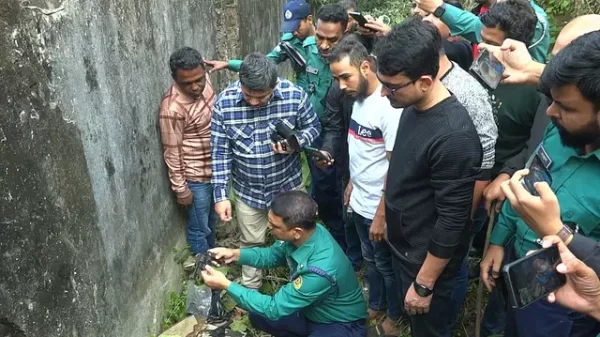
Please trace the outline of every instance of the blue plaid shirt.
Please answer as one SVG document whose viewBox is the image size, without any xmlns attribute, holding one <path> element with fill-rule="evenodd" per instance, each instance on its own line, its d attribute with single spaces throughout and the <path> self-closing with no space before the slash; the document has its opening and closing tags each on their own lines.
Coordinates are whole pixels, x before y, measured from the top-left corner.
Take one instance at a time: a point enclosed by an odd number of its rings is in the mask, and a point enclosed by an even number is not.
<svg viewBox="0 0 600 337">
<path fill-rule="evenodd" d="M 277 154 L 272 150 L 270 137 L 275 130 L 274 125 L 280 122 L 297 131 L 297 136 L 301 146 L 310 145 L 320 134 L 320 124 L 307 95 L 303 90 L 287 80 L 279 79 L 269 103 L 261 107 L 251 107 L 243 98 L 239 81 L 231 85 L 218 96 L 212 115 L 211 133 L 212 179 L 215 203 L 228 199 L 228 183 L 231 175 L 233 182 L 233 189 L 237 197 L 253 208 L 264 209 L 270 205 L 272 200 L 279 192 L 291 190 L 301 186 L 302 178 L 300 154 Z"/>
</svg>

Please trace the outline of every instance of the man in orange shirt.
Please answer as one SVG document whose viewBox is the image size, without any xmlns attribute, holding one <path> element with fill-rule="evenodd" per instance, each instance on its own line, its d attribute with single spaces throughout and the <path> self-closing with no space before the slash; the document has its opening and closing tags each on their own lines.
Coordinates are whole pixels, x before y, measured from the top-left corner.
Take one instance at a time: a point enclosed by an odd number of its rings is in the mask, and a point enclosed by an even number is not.
<svg viewBox="0 0 600 337">
<path fill-rule="evenodd" d="M 176 194 L 178 204 L 187 207 L 188 215 L 187 238 L 193 255 L 204 252 L 215 246 L 215 226 L 217 218 L 212 197 L 213 191 L 211 181 L 210 126 L 215 96 L 203 59 L 198 51 L 189 47 L 183 47 L 172 54 L 170 58 L 171 75 L 174 81 L 162 99 L 160 106 L 160 130 L 164 153 L 164 159 L 167 166 L 171 187 Z"/>
</svg>

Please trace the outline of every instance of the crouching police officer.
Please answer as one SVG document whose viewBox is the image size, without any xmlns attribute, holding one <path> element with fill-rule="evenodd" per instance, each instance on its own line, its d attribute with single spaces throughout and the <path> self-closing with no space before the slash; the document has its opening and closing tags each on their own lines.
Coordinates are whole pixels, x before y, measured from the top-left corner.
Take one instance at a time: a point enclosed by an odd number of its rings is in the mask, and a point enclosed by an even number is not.
<svg viewBox="0 0 600 337">
<path fill-rule="evenodd" d="M 317 336 L 361 337 L 367 335 L 366 326 L 367 311 L 362 291 L 350 262 L 340 247 L 327 230 L 321 225 L 316 223 L 317 215 L 317 205 L 306 193 L 299 191 L 282 192 L 273 200 L 268 216 L 270 231 L 278 241 L 269 248 L 250 248 L 236 249 L 216 248 L 211 250 L 216 258 L 227 263 L 236 262 L 257 268 L 274 268 L 284 265 L 288 266 L 292 275 L 291 282 L 283 286 L 272 296 L 264 295 L 255 290 L 249 289 L 228 280 L 225 275 L 209 266 L 202 274 L 205 284 L 212 289 L 226 290 L 240 306 L 250 312 L 250 321 L 254 327 L 275 336 Z"/>
</svg>

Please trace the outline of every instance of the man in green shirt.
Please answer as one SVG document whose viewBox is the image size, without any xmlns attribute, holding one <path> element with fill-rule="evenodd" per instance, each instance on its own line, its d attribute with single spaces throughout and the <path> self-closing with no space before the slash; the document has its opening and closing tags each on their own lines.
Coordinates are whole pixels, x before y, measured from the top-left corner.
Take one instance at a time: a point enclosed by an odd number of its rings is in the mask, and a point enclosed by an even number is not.
<svg viewBox="0 0 600 337">
<path fill-rule="evenodd" d="M 450 28 L 452 36 L 461 36 L 473 43 L 477 44 L 485 40 L 482 35 L 482 29 L 484 25 L 480 17 L 470 12 L 452 6 L 448 6 L 441 0 L 414 0 L 422 10 L 432 13 L 438 17 Z M 543 9 L 536 4 L 533 0 L 528 1 L 535 12 L 537 19 L 535 33 L 530 40 L 525 41 L 533 58 L 540 62 L 545 62 L 550 44 L 550 25 L 546 14 Z M 519 20 L 521 16 L 517 16 L 513 19 Z M 516 1 L 514 0 L 503 0 L 506 1 Z M 492 4 L 490 11 L 494 6 Z"/>
<path fill-rule="evenodd" d="M 318 336 L 361 337 L 366 336 L 366 325 L 367 310 L 362 291 L 350 262 L 340 247 L 326 229 L 317 222 L 317 205 L 306 193 L 299 191 L 290 191 L 279 194 L 273 201 L 268 215 L 270 232 L 278 241 L 269 248 L 249 248 L 235 249 L 217 248 L 210 250 L 217 259 L 230 263 L 236 261 L 240 264 L 260 268 L 275 268 L 281 266 L 288 266 L 291 276 L 291 282 L 283 286 L 272 296 L 264 295 L 255 290 L 249 289 L 228 280 L 223 273 L 208 266 L 202 273 L 205 284 L 212 289 L 226 290 L 240 306 L 250 312 L 250 320 L 253 326 L 275 336 Z"/>
<path fill-rule="evenodd" d="M 541 90 L 553 100 L 546 113 L 554 123 L 547 130 L 543 141 L 533 154 L 528 163 L 537 162 L 538 168 L 544 170 L 552 177 L 551 186 L 559 201 L 562 221 L 570 225 L 571 229 L 596 240 L 600 240 L 600 195 L 596 187 L 600 185 L 600 126 L 598 121 L 600 106 L 600 32 L 591 32 L 575 40 L 555 56 L 546 67 L 541 78 Z M 600 332 L 594 320 L 541 299 L 524 309 L 508 314 L 505 335 L 534 337 L 541 336 L 593 336 Z M 527 251 L 541 248 L 541 240 L 516 213 L 509 204 L 505 203 L 490 241 L 491 245 L 481 264 L 481 278 L 489 289 L 494 286 L 504 259 L 506 245 L 513 236 L 516 259 L 525 256 Z"/>
</svg>

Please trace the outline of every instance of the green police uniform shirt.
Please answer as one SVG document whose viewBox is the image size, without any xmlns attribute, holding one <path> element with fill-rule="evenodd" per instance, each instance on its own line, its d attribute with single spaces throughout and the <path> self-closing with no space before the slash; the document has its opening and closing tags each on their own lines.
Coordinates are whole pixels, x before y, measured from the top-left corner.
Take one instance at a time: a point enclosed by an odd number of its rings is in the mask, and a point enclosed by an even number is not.
<svg viewBox="0 0 600 337">
<path fill-rule="evenodd" d="M 302 55 L 306 61 L 305 68 L 294 68 L 296 78 L 295 83 L 307 92 L 310 98 L 310 101 L 322 125 L 324 125 L 326 117 L 326 108 L 324 104 L 325 98 L 333 79 L 331 71 L 328 62 L 322 58 L 318 50 L 315 37 L 311 36 L 301 41 L 296 38 L 290 33 L 285 33 L 280 40 L 289 42 Z M 274 50 L 266 56 L 278 64 L 287 60 L 287 56 L 278 45 Z M 238 72 L 243 61 L 239 60 L 229 60 L 228 69 L 234 71 Z"/>
<path fill-rule="evenodd" d="M 453 6 L 446 6 L 446 10 L 440 19 L 450 28 L 451 36 L 461 36 L 473 43 L 477 44 L 481 42 L 481 30 L 483 25 L 479 17 L 472 13 Z M 532 43 L 529 49 L 531 56 L 537 61 L 541 63 L 545 63 L 550 45 L 550 25 L 546 14 L 542 8 L 537 5 L 533 0 L 529 1 L 535 12 L 538 19 L 536 24 L 536 28 Z"/>
<path fill-rule="evenodd" d="M 227 291 L 239 305 L 248 310 L 272 320 L 276 320 L 285 316 L 300 312 L 309 320 L 316 323 L 333 323 L 350 322 L 367 318 L 367 312 L 366 305 L 362 291 L 350 262 L 338 244 L 324 227 L 318 224 L 315 231 L 307 241 L 299 247 L 287 242 L 279 241 L 268 248 L 257 248 L 241 249 L 239 264 L 246 265 L 263 269 L 287 265 L 294 276 L 290 283 L 283 286 L 272 296 L 264 295 L 255 290 L 249 289 L 232 282 Z M 317 272 L 310 271 L 316 268 Z"/>
<path fill-rule="evenodd" d="M 600 184 L 600 149 L 583 156 L 578 150 L 562 145 L 558 129 L 551 124 L 546 131 L 544 140 L 533 155 L 541 157 L 552 178 L 551 187 L 558 199 L 563 223 L 573 223 L 577 225 L 579 233 L 596 240 L 600 240 L 600 194 L 597 189 Z M 495 245 L 505 246 L 509 239 L 516 235 L 514 246 L 518 258 L 525 256 L 528 251 L 541 248 L 541 239 L 526 224 L 512 208 L 509 203 L 505 202 L 496 225 L 493 230 L 490 242 Z"/>
<path fill-rule="evenodd" d="M 304 42 L 293 36 L 293 33 L 286 33 L 281 36 L 281 41 L 290 43 L 296 51 L 306 59 L 307 50 L 304 46 Z M 304 89 L 308 87 L 305 68 L 297 67 L 292 61 L 292 67 L 294 71 L 296 84 Z M 266 56 L 277 64 L 284 62 L 288 59 L 287 55 L 278 45 L 270 52 Z M 228 60 L 228 69 L 232 71 L 239 72 L 243 60 Z M 314 37 L 309 37 L 308 39 L 314 39 Z"/>
</svg>

